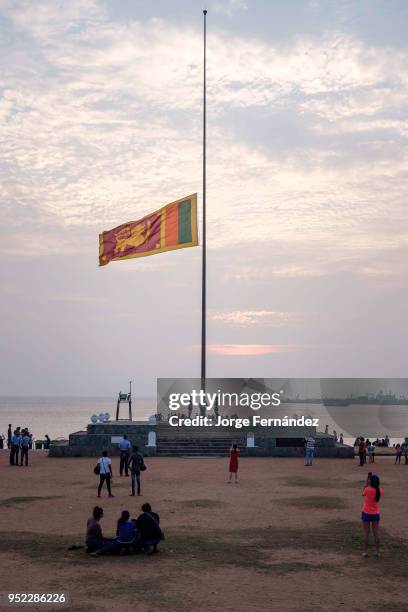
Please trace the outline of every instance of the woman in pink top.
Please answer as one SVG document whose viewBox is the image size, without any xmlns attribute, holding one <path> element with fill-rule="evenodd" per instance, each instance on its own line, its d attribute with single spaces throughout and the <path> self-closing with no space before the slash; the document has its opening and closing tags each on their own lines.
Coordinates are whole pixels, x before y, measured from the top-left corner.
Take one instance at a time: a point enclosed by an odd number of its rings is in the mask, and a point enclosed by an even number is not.
<svg viewBox="0 0 408 612">
<path fill-rule="evenodd" d="M 363 490 L 362 494 L 365 498 L 361 514 L 361 519 L 363 523 L 364 535 L 364 548 L 363 557 L 368 557 L 368 549 L 370 529 L 370 524 L 372 529 L 376 549 L 375 556 L 379 557 L 379 523 L 380 519 L 379 502 L 384 492 L 380 488 L 380 481 L 378 475 L 372 475 L 370 471 L 367 477 L 366 485 Z"/>
</svg>

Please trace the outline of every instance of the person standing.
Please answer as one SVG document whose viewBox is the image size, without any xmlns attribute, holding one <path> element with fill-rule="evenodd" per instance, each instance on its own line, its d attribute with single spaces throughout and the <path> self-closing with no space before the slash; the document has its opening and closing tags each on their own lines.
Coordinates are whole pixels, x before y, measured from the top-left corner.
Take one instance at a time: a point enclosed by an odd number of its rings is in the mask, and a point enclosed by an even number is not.
<svg viewBox="0 0 408 612">
<path fill-rule="evenodd" d="M 368 549 L 370 529 L 370 524 L 373 533 L 376 550 L 375 554 L 378 558 L 380 545 L 379 534 L 379 523 L 380 519 L 379 502 L 384 492 L 380 488 L 380 481 L 378 476 L 374 475 L 370 472 L 367 477 L 366 484 L 363 490 L 362 494 L 365 498 L 361 513 L 361 519 L 363 524 L 364 534 L 364 550 L 362 556 L 367 558 L 368 554 Z"/>
<path fill-rule="evenodd" d="M 7 448 L 10 449 L 11 449 L 11 442 L 13 433 L 12 432 L 12 425 L 10 424 L 8 425 L 7 438 Z"/>
<path fill-rule="evenodd" d="M 20 436 L 16 429 L 11 439 L 10 460 L 10 465 L 18 465 L 18 461 L 20 445 Z"/>
<path fill-rule="evenodd" d="M 131 481 L 132 491 L 131 496 L 135 496 L 135 484 L 137 484 L 137 495 L 140 496 L 141 492 L 141 481 L 140 476 L 142 470 L 146 469 L 143 456 L 138 450 L 138 446 L 134 446 L 132 455 L 130 457 L 129 464 L 129 468 L 131 471 Z"/>
<path fill-rule="evenodd" d="M 232 448 L 230 450 L 229 473 L 229 478 L 228 483 L 231 483 L 233 473 L 235 476 L 235 482 L 237 485 L 238 481 L 237 477 L 239 466 L 239 458 L 240 452 L 237 446 L 237 444 L 233 444 Z"/>
<path fill-rule="evenodd" d="M 219 406 L 218 397 L 216 397 L 214 405 L 214 415 L 216 420 L 218 420 L 219 414 Z"/>
<path fill-rule="evenodd" d="M 100 480 L 98 488 L 98 497 L 100 497 L 101 491 L 105 480 L 107 488 L 109 497 L 113 497 L 111 490 L 111 483 L 113 475 L 112 472 L 111 460 L 108 456 L 108 452 L 106 450 L 102 452 L 102 457 L 97 461 L 100 467 L 99 472 Z"/>
<path fill-rule="evenodd" d="M 396 452 L 395 459 L 395 464 L 399 464 L 401 463 L 402 449 L 400 444 L 397 444 L 395 448 L 395 454 Z"/>
<path fill-rule="evenodd" d="M 375 457 L 375 447 L 371 441 L 367 447 L 367 450 L 369 458 L 369 463 L 374 463 Z"/>
<path fill-rule="evenodd" d="M 358 450 L 360 463 L 358 464 L 363 467 L 366 462 L 366 446 L 365 441 L 363 437 L 360 437 L 359 441 Z"/>
<path fill-rule="evenodd" d="M 309 435 L 306 439 L 306 459 L 305 466 L 312 466 L 313 462 L 315 446 L 315 438 L 311 435 Z"/>
<path fill-rule="evenodd" d="M 25 466 L 28 466 L 28 452 L 30 447 L 31 441 L 31 439 L 27 430 L 26 429 L 23 433 L 21 440 L 20 466 L 23 466 L 23 461 L 25 461 Z"/>
<path fill-rule="evenodd" d="M 122 439 L 119 443 L 120 457 L 120 477 L 124 476 L 123 475 L 123 471 L 125 471 L 125 476 L 128 477 L 129 475 L 128 470 L 129 456 L 129 452 L 131 448 L 131 444 L 127 438 L 127 435 L 125 434 Z"/>
<path fill-rule="evenodd" d="M 407 466 L 408 462 L 408 443 L 405 443 L 404 451 L 405 463 Z"/>
</svg>

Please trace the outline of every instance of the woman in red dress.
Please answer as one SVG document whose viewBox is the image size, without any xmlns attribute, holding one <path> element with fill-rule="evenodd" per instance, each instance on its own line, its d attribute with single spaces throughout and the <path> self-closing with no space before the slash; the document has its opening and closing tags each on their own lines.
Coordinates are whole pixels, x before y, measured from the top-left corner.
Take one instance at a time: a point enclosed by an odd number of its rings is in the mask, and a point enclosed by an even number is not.
<svg viewBox="0 0 408 612">
<path fill-rule="evenodd" d="M 239 463 L 239 456 L 240 452 L 238 449 L 237 444 L 233 444 L 232 449 L 231 447 L 230 452 L 229 473 L 230 471 L 228 483 L 231 483 L 232 479 L 232 475 L 235 474 L 235 483 L 238 483 L 237 475 L 238 471 Z"/>
</svg>

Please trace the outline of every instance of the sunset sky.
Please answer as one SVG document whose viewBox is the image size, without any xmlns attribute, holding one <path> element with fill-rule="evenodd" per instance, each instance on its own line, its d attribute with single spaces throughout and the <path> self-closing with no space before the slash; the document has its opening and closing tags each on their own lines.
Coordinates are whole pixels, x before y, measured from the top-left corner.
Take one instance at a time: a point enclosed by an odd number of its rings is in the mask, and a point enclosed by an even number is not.
<svg viewBox="0 0 408 612">
<path fill-rule="evenodd" d="M 208 375 L 212 377 L 407 377 L 408 229 L 408 44 L 406 34 L 408 3 L 402 0 L 287 0 L 208 0 Z M 201 247 L 98 266 L 98 234 L 196 191 L 202 200 L 202 3 L 194 1 L 0 0 L 0 93 L 1 293 L 0 394 L 115 395 L 132 378 L 136 395 L 154 395 L 157 377 L 199 376 Z"/>
</svg>

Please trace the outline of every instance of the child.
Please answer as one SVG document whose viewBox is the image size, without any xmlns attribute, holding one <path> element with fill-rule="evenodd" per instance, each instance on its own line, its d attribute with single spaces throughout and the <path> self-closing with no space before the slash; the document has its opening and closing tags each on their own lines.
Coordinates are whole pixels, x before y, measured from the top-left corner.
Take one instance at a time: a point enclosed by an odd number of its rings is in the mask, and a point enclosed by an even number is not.
<svg viewBox="0 0 408 612">
<path fill-rule="evenodd" d="M 369 463 L 374 463 L 374 455 L 375 449 L 374 445 L 370 442 L 367 448 L 369 459 Z"/>
<path fill-rule="evenodd" d="M 235 481 L 236 485 L 238 483 L 237 476 L 239 464 L 239 455 L 240 453 L 237 447 L 237 444 L 233 444 L 232 449 L 231 447 L 230 452 L 229 473 L 230 471 L 228 483 L 231 483 L 232 479 L 232 475 L 235 474 Z"/>
<path fill-rule="evenodd" d="M 379 548 L 380 544 L 379 537 L 379 523 L 380 519 L 379 506 L 379 502 L 384 492 L 380 488 L 380 481 L 378 476 L 369 472 L 362 494 L 365 498 L 365 499 L 362 509 L 361 516 L 364 532 L 364 551 L 362 555 L 364 557 L 368 557 L 368 549 L 370 529 L 370 524 L 372 529 L 376 549 L 375 556 L 379 557 Z"/>
<path fill-rule="evenodd" d="M 395 464 L 400 464 L 401 460 L 402 452 L 401 445 L 399 444 L 397 444 L 395 448 L 396 456 L 395 460 Z"/>
</svg>

